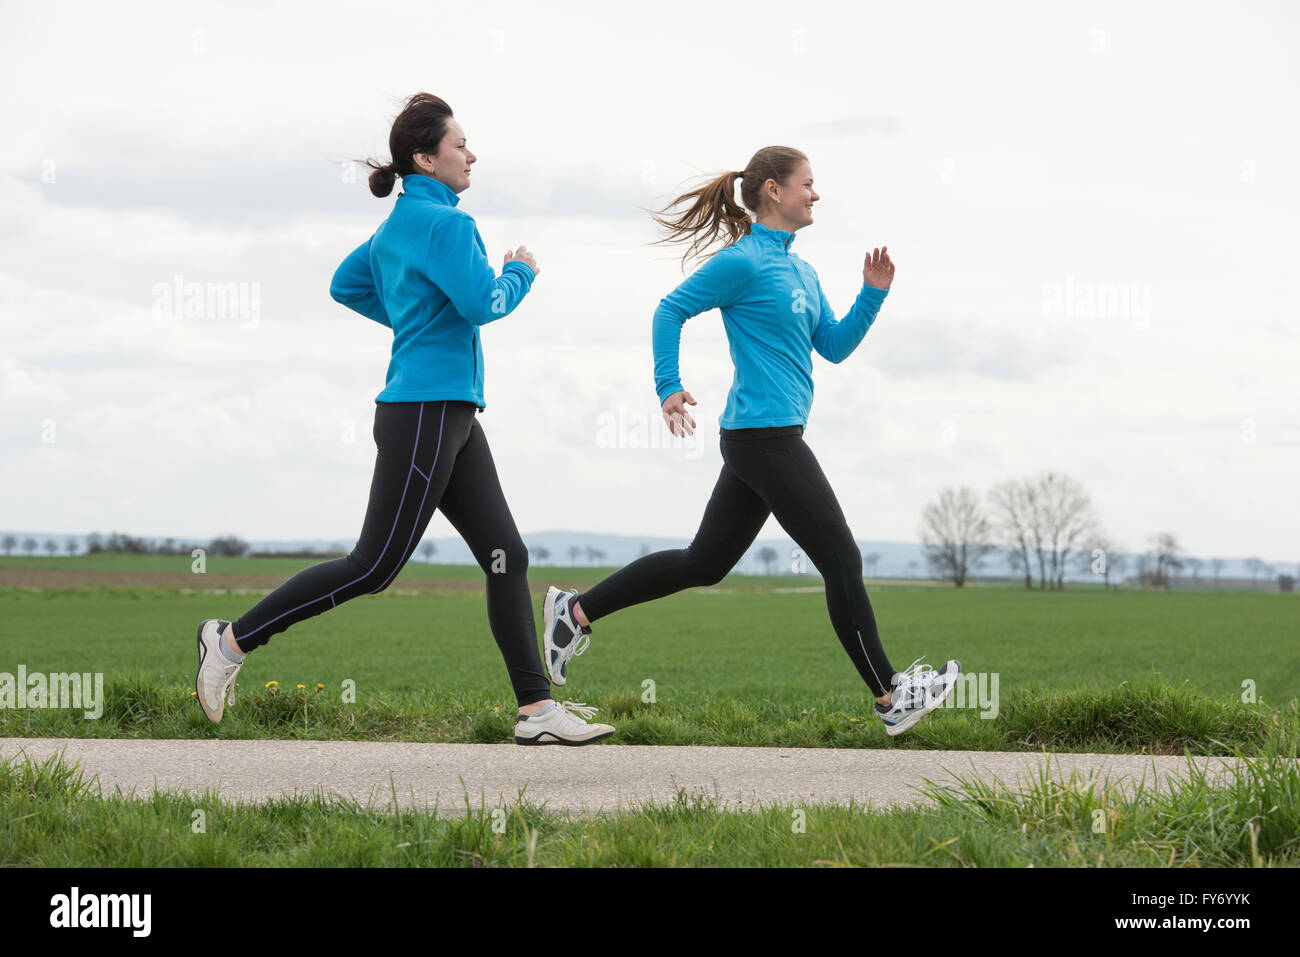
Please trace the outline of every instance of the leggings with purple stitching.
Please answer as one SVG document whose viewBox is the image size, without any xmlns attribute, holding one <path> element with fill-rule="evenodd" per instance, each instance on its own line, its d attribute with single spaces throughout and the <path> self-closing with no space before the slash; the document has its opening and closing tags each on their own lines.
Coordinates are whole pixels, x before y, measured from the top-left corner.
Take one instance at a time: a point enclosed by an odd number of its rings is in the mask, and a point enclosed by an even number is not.
<svg viewBox="0 0 1300 957">
<path fill-rule="evenodd" d="M 591 623 L 625 607 L 663 597 L 690 587 L 715 584 L 733 569 L 772 514 L 822 575 L 831 625 L 859 674 L 877 698 L 883 696 L 891 686 L 894 670 L 882 646 L 873 610 L 862 577 L 862 558 L 836 497 L 815 456 L 802 437 L 803 427 L 798 425 L 720 431 L 723 466 L 693 542 L 686 548 L 660 551 L 639 558 L 579 595 L 582 610 Z"/>
<path fill-rule="evenodd" d="M 361 538 L 348 556 L 314 565 L 294 575 L 233 623 L 237 645 L 246 653 L 295 623 L 320 614 L 358 596 L 379 593 L 389 586 L 413 553 L 437 507 L 465 540 L 485 574 L 489 625 L 502 654 L 520 706 L 550 698 L 550 684 L 542 669 L 531 598 L 526 577 L 528 555 L 503 494 L 486 438 L 476 418 L 477 406 L 469 401 L 377 402 L 373 434 L 378 453 Z"/>
</svg>

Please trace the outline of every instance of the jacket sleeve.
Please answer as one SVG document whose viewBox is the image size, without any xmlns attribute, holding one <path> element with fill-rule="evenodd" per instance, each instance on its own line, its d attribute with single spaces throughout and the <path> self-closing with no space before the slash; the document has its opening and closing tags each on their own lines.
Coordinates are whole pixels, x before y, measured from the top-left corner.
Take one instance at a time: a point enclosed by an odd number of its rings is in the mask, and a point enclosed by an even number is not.
<svg viewBox="0 0 1300 957">
<path fill-rule="evenodd" d="M 879 289 L 864 283 L 853 305 L 842 320 L 837 321 L 818 279 L 820 306 L 819 321 L 813 333 L 812 344 L 819 354 L 833 363 L 842 362 L 856 349 L 873 323 L 884 300 L 888 293 L 888 289 Z"/>
<path fill-rule="evenodd" d="M 434 225 L 423 273 L 447 295 L 460 315 L 474 325 L 482 325 L 509 314 L 517 307 L 531 287 L 535 274 L 527 264 L 517 261 L 507 262 L 498 278 L 488 260 L 485 246 L 473 219 L 465 213 L 453 212 Z"/>
<path fill-rule="evenodd" d="M 680 336 L 684 322 L 689 318 L 715 308 L 720 308 L 739 301 L 745 293 L 752 279 L 753 269 L 750 259 L 741 250 L 726 247 L 716 253 L 689 277 L 660 301 L 652 319 L 652 338 L 655 387 L 661 404 L 669 396 L 683 389 L 679 375 Z"/>
<path fill-rule="evenodd" d="M 330 295 L 334 300 L 391 329 L 391 322 L 375 284 L 370 263 L 370 249 L 373 236 L 349 254 L 335 272 L 330 287 Z"/>
</svg>

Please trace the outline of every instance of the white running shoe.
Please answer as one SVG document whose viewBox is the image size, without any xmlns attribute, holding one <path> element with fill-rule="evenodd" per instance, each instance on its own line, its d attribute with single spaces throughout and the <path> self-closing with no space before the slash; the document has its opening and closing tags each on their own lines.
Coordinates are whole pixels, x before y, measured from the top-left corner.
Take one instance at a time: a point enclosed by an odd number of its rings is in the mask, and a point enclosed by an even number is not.
<svg viewBox="0 0 1300 957">
<path fill-rule="evenodd" d="M 556 701 L 551 709 L 543 716 L 527 716 L 519 714 L 513 738 L 517 744 L 526 745 L 560 744 L 567 745 L 585 745 L 611 736 L 615 731 L 614 727 L 604 724 L 591 724 L 582 719 L 592 717 L 597 709 L 580 702 Z"/>
<path fill-rule="evenodd" d="M 196 696 L 206 716 L 213 722 L 218 722 L 222 719 L 226 704 L 234 705 L 235 699 L 235 678 L 243 664 L 230 661 L 218 646 L 223 641 L 222 634 L 229 622 L 217 619 L 207 619 L 200 624 L 197 637 L 199 664 L 196 676 Z"/>
<path fill-rule="evenodd" d="M 567 661 L 584 653 L 589 643 L 590 628 L 579 625 L 570 612 L 570 599 L 578 594 L 576 590 L 563 592 L 553 586 L 548 589 L 544 606 L 544 656 L 551 683 L 563 687 L 567 678 Z"/>
<path fill-rule="evenodd" d="M 924 716 L 942 705 L 943 701 L 951 694 L 960 673 L 960 664 L 956 659 L 949 660 L 942 669 L 937 671 L 927 664 L 921 664 L 923 659 L 916 659 L 908 669 L 893 676 L 893 686 L 891 690 L 891 707 L 884 709 L 876 703 L 876 712 L 885 724 L 888 735 L 895 736 L 909 729 Z"/>
</svg>

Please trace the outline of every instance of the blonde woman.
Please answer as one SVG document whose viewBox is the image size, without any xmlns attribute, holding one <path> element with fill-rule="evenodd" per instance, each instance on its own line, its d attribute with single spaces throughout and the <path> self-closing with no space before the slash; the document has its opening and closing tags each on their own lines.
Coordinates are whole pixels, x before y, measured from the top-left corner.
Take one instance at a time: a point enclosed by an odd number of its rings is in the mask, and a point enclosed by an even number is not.
<svg viewBox="0 0 1300 957">
<path fill-rule="evenodd" d="M 693 239 L 686 255 L 701 251 L 724 231 L 729 242 L 661 302 L 653 318 L 654 378 L 665 421 L 675 435 L 693 434 L 695 423 L 688 407 L 698 404 L 679 379 L 678 362 L 681 327 L 689 317 L 720 308 L 736 373 L 720 422 L 722 470 L 690 547 L 645 555 L 582 593 L 549 589 L 544 609 L 544 651 L 552 683 L 565 684 L 569 660 L 587 650 L 592 622 L 623 608 L 692 587 L 717 583 L 733 568 L 772 514 L 823 575 L 830 624 L 875 699 L 875 711 L 891 736 L 907 730 L 950 695 L 961 666 L 953 659 L 936 671 L 920 659 L 899 674 L 884 652 L 862 577 L 861 556 L 832 489 L 803 436 L 813 396 L 811 351 L 841 363 L 855 350 L 873 322 L 892 284 L 895 266 L 883 245 L 866 254 L 858 297 L 844 319 L 836 320 L 814 269 L 791 250 L 797 231 L 811 225 L 817 196 L 808 157 L 788 146 L 759 149 L 742 171 L 729 172 L 674 200 L 667 208 L 690 204 L 676 219 L 653 218 L 669 232 L 661 242 Z M 737 179 L 744 208 L 733 199 Z"/>
</svg>

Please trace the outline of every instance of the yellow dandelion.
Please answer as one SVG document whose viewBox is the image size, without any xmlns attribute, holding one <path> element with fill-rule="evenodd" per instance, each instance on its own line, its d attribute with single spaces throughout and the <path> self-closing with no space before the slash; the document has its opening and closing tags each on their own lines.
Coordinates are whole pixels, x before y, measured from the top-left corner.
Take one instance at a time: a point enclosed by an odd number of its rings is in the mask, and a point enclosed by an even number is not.
<svg viewBox="0 0 1300 957">
<path fill-rule="evenodd" d="M 298 684 L 297 683 L 296 688 L 301 690 L 305 690 L 306 686 L 303 684 Z"/>
<path fill-rule="evenodd" d="M 316 686 L 316 691 L 320 691 L 324 690 L 325 687 L 323 683 L 317 683 Z"/>
<path fill-rule="evenodd" d="M 269 689 L 272 688 L 278 688 L 278 681 L 271 680 L 273 681 L 268 681 L 264 686 Z"/>
<path fill-rule="evenodd" d="M 857 721 L 856 717 L 851 717 L 850 720 L 851 722 L 855 722 Z"/>
<path fill-rule="evenodd" d="M 197 692 L 195 691 L 191 691 L 191 696 L 196 696 L 197 694 Z"/>
</svg>

